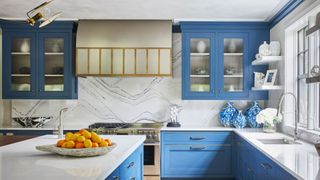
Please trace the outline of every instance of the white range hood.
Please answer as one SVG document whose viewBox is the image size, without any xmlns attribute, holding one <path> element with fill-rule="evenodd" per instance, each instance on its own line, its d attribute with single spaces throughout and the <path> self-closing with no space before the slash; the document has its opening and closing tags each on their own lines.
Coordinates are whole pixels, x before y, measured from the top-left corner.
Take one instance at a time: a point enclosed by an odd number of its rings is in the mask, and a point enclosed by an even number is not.
<svg viewBox="0 0 320 180">
<path fill-rule="evenodd" d="M 77 50 L 76 55 L 76 74 L 80 76 L 172 76 L 172 20 L 80 20 L 78 25 L 76 45 Z"/>
</svg>

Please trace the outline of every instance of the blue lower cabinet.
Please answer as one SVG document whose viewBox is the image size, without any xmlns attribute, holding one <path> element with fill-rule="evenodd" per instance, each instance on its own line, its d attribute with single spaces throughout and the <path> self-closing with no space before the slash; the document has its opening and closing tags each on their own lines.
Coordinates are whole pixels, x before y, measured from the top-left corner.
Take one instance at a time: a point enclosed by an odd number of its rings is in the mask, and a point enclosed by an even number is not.
<svg viewBox="0 0 320 180">
<path fill-rule="evenodd" d="M 237 148 L 236 159 L 237 169 L 235 172 L 235 178 L 239 180 L 254 180 L 258 179 L 265 180 L 292 180 L 296 179 L 289 173 L 283 169 L 270 159 L 261 152 L 244 140 L 240 138 L 236 138 L 236 150 Z"/>
<path fill-rule="evenodd" d="M 143 145 L 142 145 L 134 152 L 117 168 L 110 176 L 105 179 L 107 180 L 142 180 L 143 178 Z"/>
<path fill-rule="evenodd" d="M 295 180 L 296 178 L 265 155 L 260 151 L 239 136 L 235 135 L 231 132 L 212 132 L 180 131 L 161 132 L 161 179 L 175 179 L 179 178 L 186 179 L 195 179 L 199 178 L 204 179 L 225 179 L 250 180 Z"/>
<path fill-rule="evenodd" d="M 220 146 L 198 145 L 168 145 L 164 147 L 163 176 L 166 177 L 216 177 L 231 176 L 231 147 L 227 146 Z"/>
<path fill-rule="evenodd" d="M 111 175 L 110 174 L 108 178 L 105 179 L 107 180 L 119 180 L 120 178 L 120 168 L 117 168 Z"/>
<path fill-rule="evenodd" d="M 165 132 L 161 133 L 161 178 L 211 178 L 213 177 L 218 178 L 226 177 L 227 178 L 232 177 L 232 132 L 203 132 L 179 131 L 177 132 Z"/>
</svg>

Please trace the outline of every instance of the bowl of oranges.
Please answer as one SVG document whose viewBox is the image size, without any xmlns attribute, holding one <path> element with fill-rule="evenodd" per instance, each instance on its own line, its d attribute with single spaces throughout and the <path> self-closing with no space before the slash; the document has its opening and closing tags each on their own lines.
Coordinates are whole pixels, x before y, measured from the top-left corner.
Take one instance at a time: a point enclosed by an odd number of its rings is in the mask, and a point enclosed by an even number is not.
<svg viewBox="0 0 320 180">
<path fill-rule="evenodd" d="M 36 147 L 37 150 L 55 153 L 62 155 L 80 157 L 86 157 L 102 155 L 106 154 L 115 148 L 116 144 L 109 139 L 104 139 L 94 132 L 90 132 L 84 129 L 74 133 L 70 132 L 66 133 L 64 139 L 58 140 L 56 144 L 37 146 Z"/>
</svg>

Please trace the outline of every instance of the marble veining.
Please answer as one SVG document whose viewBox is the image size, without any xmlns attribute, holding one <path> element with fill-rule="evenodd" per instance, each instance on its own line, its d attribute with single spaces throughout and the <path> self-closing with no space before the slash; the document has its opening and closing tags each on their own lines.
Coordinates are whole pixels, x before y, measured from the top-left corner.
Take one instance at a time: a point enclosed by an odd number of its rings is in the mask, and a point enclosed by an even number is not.
<svg viewBox="0 0 320 180">
<path fill-rule="evenodd" d="M 225 105 L 226 101 L 211 101 L 181 100 L 181 63 L 182 59 L 181 54 L 181 34 L 177 33 L 173 35 L 173 77 L 90 77 L 78 79 L 78 100 L 12 100 L 12 117 L 54 116 L 54 120 L 48 123 L 45 127 L 51 127 L 55 126 L 58 118 L 58 113 L 61 108 L 68 107 L 69 109 L 64 116 L 66 128 L 79 127 L 86 127 L 90 124 L 96 122 L 133 122 L 147 120 L 163 122 L 169 120 L 169 105 L 176 104 L 183 108 L 177 119 L 185 124 L 200 124 L 212 126 L 220 126 L 218 119 L 221 108 Z M 235 101 L 235 107 L 245 110 L 248 105 L 249 101 Z"/>
</svg>

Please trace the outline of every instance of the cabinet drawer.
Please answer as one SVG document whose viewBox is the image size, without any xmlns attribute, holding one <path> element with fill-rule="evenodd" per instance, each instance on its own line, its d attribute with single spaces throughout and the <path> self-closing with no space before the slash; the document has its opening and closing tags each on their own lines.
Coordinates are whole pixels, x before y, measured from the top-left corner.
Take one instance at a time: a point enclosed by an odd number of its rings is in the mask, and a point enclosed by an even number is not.
<svg viewBox="0 0 320 180">
<path fill-rule="evenodd" d="M 198 144 L 194 145 L 165 145 L 163 149 L 164 153 L 162 164 L 162 177 L 218 177 L 228 177 L 232 176 L 231 169 L 231 146 L 227 145 L 221 146 L 209 146 Z"/>
<path fill-rule="evenodd" d="M 232 132 L 198 132 L 186 131 L 188 132 L 182 131 L 184 132 L 163 132 L 161 137 L 164 144 L 195 144 L 199 143 L 203 144 L 204 143 L 223 144 L 230 144 L 232 140 Z"/>
</svg>

